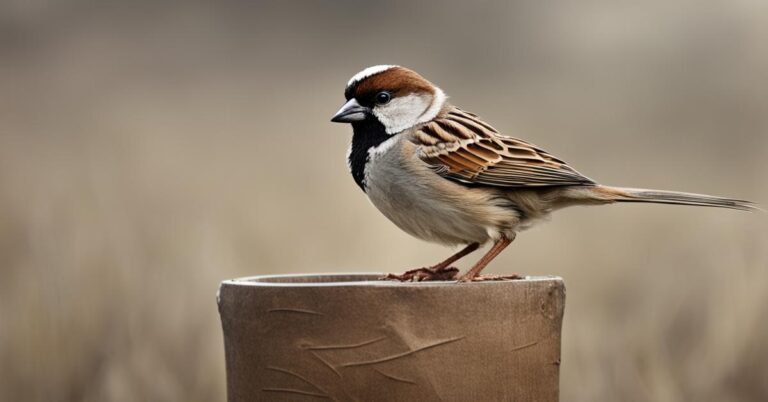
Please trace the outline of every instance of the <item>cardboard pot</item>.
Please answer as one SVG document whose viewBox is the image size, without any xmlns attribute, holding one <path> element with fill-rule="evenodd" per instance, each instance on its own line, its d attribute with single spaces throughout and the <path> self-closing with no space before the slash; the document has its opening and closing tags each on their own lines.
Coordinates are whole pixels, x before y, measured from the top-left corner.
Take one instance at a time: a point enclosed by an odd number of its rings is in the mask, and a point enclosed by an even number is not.
<svg viewBox="0 0 768 402">
<path fill-rule="evenodd" d="M 379 274 L 265 275 L 222 282 L 218 300 L 224 335 L 228 399 L 232 401 L 309 401 L 322 399 L 348 401 L 557 401 L 560 357 L 560 338 L 565 292 L 562 280 L 556 277 L 531 277 L 521 280 L 467 283 L 439 282 L 403 283 L 377 280 Z"/>
</svg>

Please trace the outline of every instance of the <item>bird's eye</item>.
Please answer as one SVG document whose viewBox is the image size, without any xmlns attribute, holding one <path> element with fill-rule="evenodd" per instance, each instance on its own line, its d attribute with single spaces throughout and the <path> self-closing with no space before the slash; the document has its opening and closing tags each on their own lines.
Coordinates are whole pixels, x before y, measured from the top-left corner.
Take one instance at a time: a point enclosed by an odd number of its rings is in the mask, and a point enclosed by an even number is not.
<svg viewBox="0 0 768 402">
<path fill-rule="evenodd" d="M 382 91 L 377 94 L 375 100 L 376 98 L 376 103 L 381 104 L 381 105 L 386 104 L 391 100 L 391 94 L 385 91 Z"/>
</svg>

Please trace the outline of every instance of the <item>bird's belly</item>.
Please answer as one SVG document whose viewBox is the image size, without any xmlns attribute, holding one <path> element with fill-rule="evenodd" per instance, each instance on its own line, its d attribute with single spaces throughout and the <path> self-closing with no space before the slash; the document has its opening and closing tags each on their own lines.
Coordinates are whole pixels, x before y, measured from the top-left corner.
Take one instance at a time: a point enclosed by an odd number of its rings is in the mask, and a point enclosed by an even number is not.
<svg viewBox="0 0 768 402">
<path fill-rule="evenodd" d="M 369 192 L 369 197 L 372 203 L 389 219 L 402 230 L 413 236 L 424 240 L 451 245 L 475 242 L 484 243 L 490 238 L 486 228 L 465 216 L 453 206 L 438 202 L 430 201 L 428 205 L 424 205 L 424 201 L 417 198 L 407 193 L 401 193 L 395 196 L 383 196 L 376 190 Z"/>
<path fill-rule="evenodd" d="M 394 158 L 370 162 L 367 172 L 367 194 L 372 203 L 388 218 L 401 229 L 415 237 L 425 240 L 449 245 L 464 244 L 475 242 L 484 243 L 502 233 L 513 231 L 518 222 L 518 216 L 515 210 L 502 205 L 504 197 L 485 189 L 468 188 L 440 177 L 421 163 L 404 163 Z"/>
</svg>

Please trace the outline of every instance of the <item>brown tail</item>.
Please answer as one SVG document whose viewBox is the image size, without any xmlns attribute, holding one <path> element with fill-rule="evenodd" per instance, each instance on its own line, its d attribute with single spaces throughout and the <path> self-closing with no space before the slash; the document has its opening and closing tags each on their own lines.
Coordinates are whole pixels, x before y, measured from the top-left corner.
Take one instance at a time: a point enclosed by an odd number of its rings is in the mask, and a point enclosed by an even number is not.
<svg viewBox="0 0 768 402">
<path fill-rule="evenodd" d="M 593 190 L 610 201 L 621 202 L 638 202 L 713 207 L 734 209 L 745 211 L 755 211 L 762 210 L 753 203 L 749 201 L 726 198 L 707 195 L 689 193 L 657 190 L 614 187 L 604 186 L 597 186 Z"/>
</svg>

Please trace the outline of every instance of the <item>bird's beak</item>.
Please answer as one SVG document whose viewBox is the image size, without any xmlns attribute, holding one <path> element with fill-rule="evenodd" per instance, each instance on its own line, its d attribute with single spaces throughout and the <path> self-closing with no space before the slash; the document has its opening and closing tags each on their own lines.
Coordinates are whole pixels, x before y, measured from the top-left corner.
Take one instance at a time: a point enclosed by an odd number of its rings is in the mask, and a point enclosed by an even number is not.
<svg viewBox="0 0 768 402">
<path fill-rule="evenodd" d="M 365 120 L 367 114 L 370 110 L 366 107 L 362 106 L 353 98 L 343 105 L 337 113 L 331 118 L 331 122 L 348 123 Z"/>
</svg>

